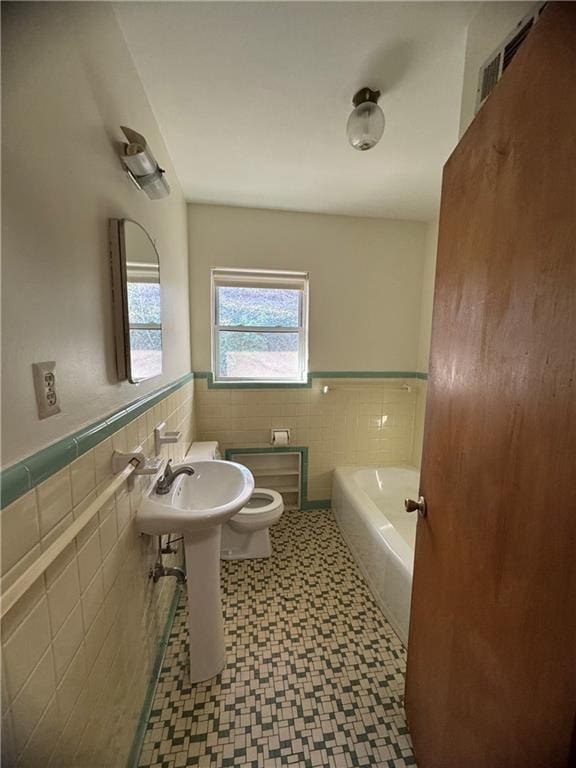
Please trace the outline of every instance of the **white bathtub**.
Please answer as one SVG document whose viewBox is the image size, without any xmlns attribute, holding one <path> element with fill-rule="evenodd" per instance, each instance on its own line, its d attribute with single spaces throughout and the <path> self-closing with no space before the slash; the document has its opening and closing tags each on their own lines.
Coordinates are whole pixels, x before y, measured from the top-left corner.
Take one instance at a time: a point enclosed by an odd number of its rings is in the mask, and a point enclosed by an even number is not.
<svg viewBox="0 0 576 768">
<path fill-rule="evenodd" d="M 340 528 L 378 604 L 403 643 L 407 644 L 417 517 L 416 513 L 406 514 L 403 503 L 405 497 L 418 498 L 419 472 L 415 468 L 403 467 L 369 468 L 338 468 L 334 474 L 332 498 L 333 509 Z"/>
</svg>

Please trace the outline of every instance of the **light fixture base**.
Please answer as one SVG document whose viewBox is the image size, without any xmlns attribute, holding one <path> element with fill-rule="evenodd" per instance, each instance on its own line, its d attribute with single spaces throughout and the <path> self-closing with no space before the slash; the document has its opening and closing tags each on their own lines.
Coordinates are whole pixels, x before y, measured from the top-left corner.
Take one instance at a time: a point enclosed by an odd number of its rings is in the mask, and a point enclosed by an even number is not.
<svg viewBox="0 0 576 768">
<path fill-rule="evenodd" d="M 354 96 L 352 100 L 354 107 L 357 107 L 361 104 L 368 102 L 377 103 L 381 95 L 380 90 L 373 90 L 367 87 L 364 87 L 357 92 Z"/>
</svg>

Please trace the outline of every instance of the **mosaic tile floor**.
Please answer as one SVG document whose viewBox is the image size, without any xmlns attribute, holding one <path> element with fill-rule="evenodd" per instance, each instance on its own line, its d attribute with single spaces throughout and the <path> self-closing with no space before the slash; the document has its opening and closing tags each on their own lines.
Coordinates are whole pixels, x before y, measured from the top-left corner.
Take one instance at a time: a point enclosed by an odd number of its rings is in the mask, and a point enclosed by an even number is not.
<svg viewBox="0 0 576 768">
<path fill-rule="evenodd" d="M 227 666 L 220 676 L 206 683 L 189 685 L 187 666 L 186 600 L 181 597 L 161 674 L 139 764 L 143 768 L 164 768 L 229 766 L 251 768 L 286 766 L 326 766 L 330 767 L 377 766 L 396 768 L 415 765 L 401 703 L 406 652 L 372 598 L 352 558 L 330 511 L 287 512 L 271 530 L 274 554 L 266 561 L 223 561 L 222 584 L 226 631 Z"/>
</svg>

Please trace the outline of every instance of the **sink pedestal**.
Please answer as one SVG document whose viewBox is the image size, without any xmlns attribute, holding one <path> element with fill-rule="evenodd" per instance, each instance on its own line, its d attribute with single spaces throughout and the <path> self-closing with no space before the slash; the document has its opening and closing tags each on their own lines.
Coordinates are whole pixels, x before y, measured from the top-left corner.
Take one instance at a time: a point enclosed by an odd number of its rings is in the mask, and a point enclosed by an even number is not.
<svg viewBox="0 0 576 768">
<path fill-rule="evenodd" d="M 221 525 L 217 525 L 184 534 L 186 562 L 188 603 L 190 656 L 190 682 L 195 683 L 210 679 L 222 671 L 225 665 L 225 654 L 224 631 L 220 589 L 220 557 Z"/>
<path fill-rule="evenodd" d="M 220 563 L 221 525 L 244 507 L 251 497 L 254 487 L 254 478 L 247 468 L 233 462 L 217 460 L 191 462 L 174 467 L 170 474 L 164 469 L 164 480 L 160 487 L 158 475 L 151 481 L 136 515 L 136 523 L 141 533 L 158 536 L 171 533 L 182 533 L 186 558 L 189 627 L 190 663 L 190 682 L 197 683 L 212 678 L 221 672 L 225 665 L 224 629 L 220 590 Z"/>
</svg>

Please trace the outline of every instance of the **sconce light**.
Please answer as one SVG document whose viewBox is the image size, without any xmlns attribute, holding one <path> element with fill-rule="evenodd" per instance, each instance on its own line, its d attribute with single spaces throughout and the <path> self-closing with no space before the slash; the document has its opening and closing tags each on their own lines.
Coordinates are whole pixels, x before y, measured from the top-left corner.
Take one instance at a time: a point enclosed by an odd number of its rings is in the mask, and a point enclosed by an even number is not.
<svg viewBox="0 0 576 768">
<path fill-rule="evenodd" d="M 143 136 L 127 127 L 120 126 L 129 143 L 123 145 L 122 161 L 126 171 L 137 188 L 144 191 L 150 199 L 159 199 L 169 196 L 170 188 L 164 177 L 165 171 L 161 169 Z"/>
<path fill-rule="evenodd" d="M 368 150 L 375 146 L 383 135 L 385 124 L 385 118 L 382 110 L 377 103 L 381 93 L 366 87 L 359 90 L 353 97 L 354 110 L 350 114 L 347 124 L 347 133 L 350 144 L 356 149 L 362 151 Z"/>
</svg>

